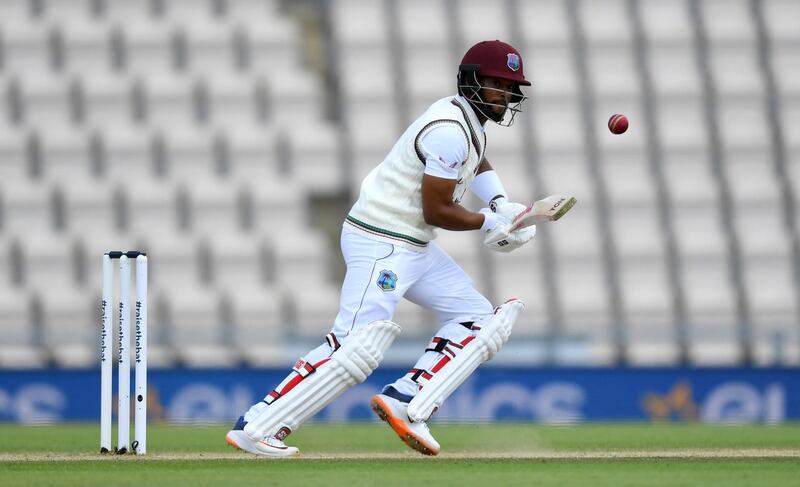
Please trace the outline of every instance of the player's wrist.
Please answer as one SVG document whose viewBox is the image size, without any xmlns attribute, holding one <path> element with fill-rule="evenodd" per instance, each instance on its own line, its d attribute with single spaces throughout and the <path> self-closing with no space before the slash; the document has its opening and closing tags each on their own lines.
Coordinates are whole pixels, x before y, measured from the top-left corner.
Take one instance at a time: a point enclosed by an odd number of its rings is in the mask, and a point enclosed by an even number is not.
<svg viewBox="0 0 800 487">
<path fill-rule="evenodd" d="M 499 219 L 498 215 L 488 208 L 482 208 L 479 212 L 484 215 L 484 220 L 480 230 L 484 232 L 488 232 L 492 230 L 498 223 Z"/>
<path fill-rule="evenodd" d="M 499 197 L 503 198 L 507 198 L 507 193 L 497 173 L 493 170 L 489 170 L 481 173 L 476 176 L 471 183 L 470 187 L 473 193 L 482 201 L 488 205 Z"/>
<path fill-rule="evenodd" d="M 489 203 L 489 207 L 493 212 L 497 213 L 497 209 L 501 206 L 509 203 L 509 199 L 504 195 L 500 194 L 491 199 Z"/>
</svg>

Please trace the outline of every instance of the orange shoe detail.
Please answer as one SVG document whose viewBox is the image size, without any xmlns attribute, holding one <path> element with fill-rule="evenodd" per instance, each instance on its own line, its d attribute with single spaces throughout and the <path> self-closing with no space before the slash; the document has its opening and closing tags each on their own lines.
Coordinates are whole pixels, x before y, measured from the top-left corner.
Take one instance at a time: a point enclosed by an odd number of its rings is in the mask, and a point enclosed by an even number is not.
<svg viewBox="0 0 800 487">
<path fill-rule="evenodd" d="M 393 415 L 390 408 L 385 403 L 382 398 L 377 395 L 371 399 L 371 406 L 374 412 L 384 421 L 388 423 L 398 436 L 406 445 L 420 453 L 431 456 L 437 455 L 438 451 L 416 436 L 405 424 L 401 419 Z"/>
</svg>

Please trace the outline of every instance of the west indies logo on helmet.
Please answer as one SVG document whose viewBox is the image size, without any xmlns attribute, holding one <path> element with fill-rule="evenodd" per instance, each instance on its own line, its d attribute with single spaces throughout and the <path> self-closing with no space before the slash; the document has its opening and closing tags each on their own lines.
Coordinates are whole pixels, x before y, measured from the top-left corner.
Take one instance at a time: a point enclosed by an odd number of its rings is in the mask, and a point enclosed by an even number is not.
<svg viewBox="0 0 800 487">
<path fill-rule="evenodd" d="M 508 126 L 512 125 L 516 114 L 521 111 L 521 104 L 527 97 L 522 92 L 519 86 L 530 86 L 530 82 L 525 79 L 523 60 L 519 53 L 513 46 L 498 40 L 479 42 L 470 48 L 465 54 L 459 67 L 458 80 L 458 93 L 467 99 L 475 110 L 487 118 L 501 125 Z M 500 91 L 505 94 L 510 93 L 493 87 L 481 86 L 481 80 L 485 78 L 497 78 L 514 82 L 513 87 L 508 105 L 488 102 L 483 98 L 482 90 Z M 508 121 L 504 123 L 505 115 L 510 110 L 511 115 Z M 491 107 L 501 107 L 505 109 L 497 113 Z"/>
</svg>

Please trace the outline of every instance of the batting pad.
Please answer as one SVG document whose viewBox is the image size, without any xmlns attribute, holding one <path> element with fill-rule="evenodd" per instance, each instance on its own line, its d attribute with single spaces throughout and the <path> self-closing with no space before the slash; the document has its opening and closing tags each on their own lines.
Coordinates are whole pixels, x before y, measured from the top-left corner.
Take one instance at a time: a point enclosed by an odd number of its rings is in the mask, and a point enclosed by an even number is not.
<svg viewBox="0 0 800 487">
<path fill-rule="evenodd" d="M 514 299 L 502 305 L 492 317 L 476 334 L 474 339 L 467 345 L 451 360 L 438 371 L 409 403 L 407 411 L 409 419 L 415 422 L 427 421 L 430 417 L 454 391 L 459 386 L 471 375 L 480 364 L 492 359 L 507 341 L 519 314 L 524 309 L 524 305 L 521 301 Z"/>
<path fill-rule="evenodd" d="M 310 374 L 289 391 L 271 404 L 259 415 L 245 426 L 244 430 L 247 435 L 256 440 L 260 440 L 277 435 L 284 436 L 294 431 L 303 423 L 331 402 L 343 392 L 353 386 L 364 381 L 378 366 L 383 359 L 384 354 L 401 331 L 400 326 L 390 321 L 374 321 L 352 334 L 339 349 L 335 351 L 327 362 L 319 366 L 315 372 Z"/>
</svg>

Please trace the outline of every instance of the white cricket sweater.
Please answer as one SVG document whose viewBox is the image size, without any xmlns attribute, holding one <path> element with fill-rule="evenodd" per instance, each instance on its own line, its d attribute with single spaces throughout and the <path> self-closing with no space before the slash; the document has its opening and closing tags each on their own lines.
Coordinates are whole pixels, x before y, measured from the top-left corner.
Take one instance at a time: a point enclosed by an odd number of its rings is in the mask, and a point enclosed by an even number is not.
<svg viewBox="0 0 800 487">
<path fill-rule="evenodd" d="M 427 133 L 443 124 L 459 128 L 463 134 L 466 147 L 466 159 L 460 163 L 458 170 L 458 181 L 452 196 L 455 202 L 459 202 L 474 178 L 485 153 L 486 137 L 481 125 L 472 108 L 464 98 L 459 96 L 450 96 L 435 102 L 403 133 L 384 160 L 366 176 L 362 183 L 359 197 L 346 218 L 345 225 L 369 237 L 399 245 L 418 251 L 426 251 L 428 242 L 435 238 L 435 227 L 426 223 L 423 215 L 421 191 L 422 178 L 426 168 L 426 157 L 419 143 Z"/>
</svg>

